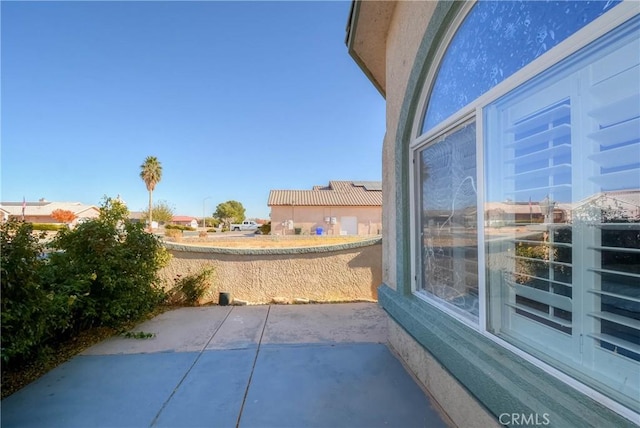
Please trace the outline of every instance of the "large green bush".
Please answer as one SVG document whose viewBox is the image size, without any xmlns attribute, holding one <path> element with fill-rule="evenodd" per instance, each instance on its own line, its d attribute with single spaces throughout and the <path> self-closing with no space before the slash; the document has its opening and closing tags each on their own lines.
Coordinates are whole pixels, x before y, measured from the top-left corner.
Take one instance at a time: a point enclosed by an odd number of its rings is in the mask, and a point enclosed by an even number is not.
<svg viewBox="0 0 640 428">
<path fill-rule="evenodd" d="M 32 224 L 24 222 L 12 220 L 0 224 L 0 272 L 1 294 L 1 332 L 2 338 L 1 357 L 4 364 L 14 363 L 32 357 L 45 349 L 44 344 L 68 327 L 68 298 L 54 292 L 44 278 L 46 264 L 43 245 L 39 242 L 42 237 L 33 233 Z"/>
<path fill-rule="evenodd" d="M 98 218 L 82 223 L 72 230 L 63 229 L 46 248 L 41 244 L 43 235 L 35 235 L 31 224 L 14 220 L 0 224 L 0 253 L 1 304 L 2 362 L 6 365 L 18 364 L 35 356 L 42 350 L 75 332 L 95 326 L 118 327 L 126 322 L 138 319 L 152 310 L 165 298 L 157 273 L 170 257 L 157 237 L 144 231 L 142 224 L 129 222 L 127 209 L 121 202 L 106 198 Z"/>
<path fill-rule="evenodd" d="M 101 208 L 99 217 L 81 224 L 72 230 L 64 230 L 52 241 L 51 246 L 56 252 L 51 255 L 50 266 L 52 279 L 63 292 L 75 300 L 72 309 L 72 322 L 75 327 L 81 329 L 99 325 L 114 326 L 137 318 L 153 309 L 164 298 L 159 282 L 158 271 L 166 262 L 169 256 L 157 237 L 144 231 L 144 225 L 127 221 L 128 212 L 125 206 L 118 201 L 107 198 Z"/>
</svg>

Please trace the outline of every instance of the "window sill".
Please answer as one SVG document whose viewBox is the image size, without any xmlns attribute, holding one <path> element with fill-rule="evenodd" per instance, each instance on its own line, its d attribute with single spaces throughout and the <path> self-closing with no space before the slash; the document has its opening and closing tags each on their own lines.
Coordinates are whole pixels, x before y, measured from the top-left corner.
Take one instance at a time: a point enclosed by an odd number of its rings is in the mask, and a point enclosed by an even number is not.
<svg viewBox="0 0 640 428">
<path fill-rule="evenodd" d="M 549 415 L 550 426 L 608 426 L 629 427 L 634 426 L 631 422 L 516 355 L 433 306 L 412 295 L 403 295 L 383 284 L 378 290 L 379 302 L 386 312 L 422 346 L 458 381 L 483 405 L 497 418 L 504 413 Z"/>
</svg>

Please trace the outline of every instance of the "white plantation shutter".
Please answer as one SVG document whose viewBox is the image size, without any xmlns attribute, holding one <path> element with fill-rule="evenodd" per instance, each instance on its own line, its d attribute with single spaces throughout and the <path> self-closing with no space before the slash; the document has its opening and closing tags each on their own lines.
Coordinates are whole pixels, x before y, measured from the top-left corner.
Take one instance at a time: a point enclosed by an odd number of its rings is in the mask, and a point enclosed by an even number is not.
<svg viewBox="0 0 640 428">
<path fill-rule="evenodd" d="M 588 291 L 596 296 L 593 310 L 588 315 L 596 320 L 594 327 L 587 335 L 595 341 L 594 345 L 635 360 L 640 360 L 640 91 L 640 40 L 636 39 L 591 65 L 589 71 L 590 79 L 588 92 L 590 100 L 585 112 L 592 120 L 593 132 L 589 133 L 587 141 L 594 151 L 588 157 L 593 163 L 588 179 L 595 184 L 599 191 L 594 204 L 602 208 L 600 218 L 594 223 L 595 233 L 594 242 L 588 248 L 595 254 L 588 259 L 594 262 L 587 269 L 595 274 L 593 285 Z"/>
<path fill-rule="evenodd" d="M 568 96 L 526 116 L 519 116 L 520 109 L 514 108 L 506 133 L 512 141 L 504 145 L 508 153 L 506 163 L 511 166 L 512 173 L 506 177 L 511 186 L 508 195 L 516 201 L 526 199 L 538 202 L 546 198 L 561 200 L 569 197 L 571 190 L 571 104 Z M 505 280 L 513 290 L 513 299 L 506 303 L 519 314 L 561 331 L 570 333 L 572 325 L 571 277 L 565 273 L 572 269 L 571 258 L 557 258 L 559 248 L 571 250 L 572 242 L 556 242 L 554 237 L 560 230 L 571 229 L 568 225 L 552 223 L 553 215 L 542 224 L 527 226 L 527 232 L 515 236 L 513 256 L 515 268 L 511 276 L 506 276 Z"/>
<path fill-rule="evenodd" d="M 485 108 L 486 130 L 485 140 L 486 202 L 513 207 L 513 214 L 505 213 L 508 231 L 487 229 L 487 258 L 489 266 L 489 330 L 544 359 L 549 357 L 567 371 L 594 380 L 618 400 L 639 412 L 640 380 L 640 35 L 635 23 L 628 29 L 603 40 Z M 541 210 L 546 200 L 554 202 L 554 209 L 545 217 Z M 529 217 L 517 210 L 532 200 Z"/>
</svg>

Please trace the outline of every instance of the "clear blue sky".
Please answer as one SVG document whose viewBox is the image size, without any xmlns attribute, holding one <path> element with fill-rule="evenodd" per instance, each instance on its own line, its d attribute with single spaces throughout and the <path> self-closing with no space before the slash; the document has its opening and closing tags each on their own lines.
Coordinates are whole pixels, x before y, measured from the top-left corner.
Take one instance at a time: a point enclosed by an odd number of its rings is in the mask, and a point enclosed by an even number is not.
<svg viewBox="0 0 640 428">
<path fill-rule="evenodd" d="M 133 212 L 147 208 L 148 194 L 138 172 L 146 156 L 157 156 L 163 167 L 163 176 L 154 193 L 154 201 L 166 200 L 178 215 L 201 216 L 205 197 L 208 216 L 218 203 L 233 199 L 245 205 L 247 217 L 268 218 L 267 200 L 270 189 L 306 189 L 335 180 L 380 180 L 382 141 L 384 134 L 384 100 L 348 54 L 344 41 L 350 5 L 348 1 L 314 2 L 1 2 L 1 201 L 46 200 L 99 204 L 103 196 L 121 196 Z"/>
</svg>

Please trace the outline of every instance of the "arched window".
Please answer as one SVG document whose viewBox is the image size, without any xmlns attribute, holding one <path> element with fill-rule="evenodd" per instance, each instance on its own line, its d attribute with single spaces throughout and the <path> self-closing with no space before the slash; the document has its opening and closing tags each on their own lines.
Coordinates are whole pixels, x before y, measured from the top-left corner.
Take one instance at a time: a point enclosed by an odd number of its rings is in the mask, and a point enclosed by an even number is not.
<svg viewBox="0 0 640 428">
<path fill-rule="evenodd" d="M 423 122 L 422 133 L 427 131 L 519 70 L 621 2 L 617 1 L 478 1 L 465 18 L 451 41 L 441 62 L 431 93 Z"/>
<path fill-rule="evenodd" d="M 640 261 L 640 23 L 638 4 L 612 1 L 514 2 L 479 1 L 469 9 L 448 44 L 434 73 L 425 81 L 426 107 L 417 116 L 416 135 L 410 146 L 414 216 L 414 293 L 497 341 L 510 343 L 536 361 L 543 361 L 636 412 L 640 412 Z"/>
</svg>

